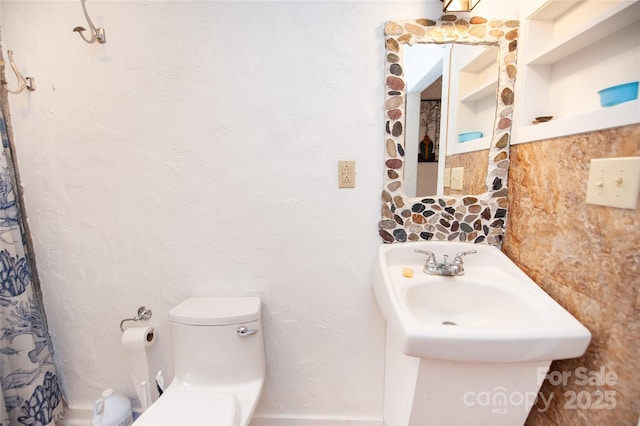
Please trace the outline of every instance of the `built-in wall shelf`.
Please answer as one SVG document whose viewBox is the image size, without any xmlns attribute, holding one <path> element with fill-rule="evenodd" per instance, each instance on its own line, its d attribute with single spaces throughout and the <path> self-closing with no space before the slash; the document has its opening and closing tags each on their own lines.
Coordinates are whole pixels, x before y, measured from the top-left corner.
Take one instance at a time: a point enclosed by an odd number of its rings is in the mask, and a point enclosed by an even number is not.
<svg viewBox="0 0 640 426">
<path fill-rule="evenodd" d="M 495 114 L 499 72 L 498 63 L 498 46 L 481 46 L 453 45 L 450 66 L 451 74 L 449 112 L 447 151 L 448 155 L 487 149 L 490 144 Z M 476 131 L 483 132 L 484 137 L 462 143 L 458 141 L 458 134 Z"/>
<path fill-rule="evenodd" d="M 458 74 L 459 94 L 459 102 L 475 102 L 488 96 L 496 97 L 498 85 L 498 65 L 497 63 L 498 51 L 497 47 L 489 46 L 483 46 L 474 49 L 476 52 L 474 57 L 473 52 L 467 53 L 461 57 L 459 66 L 461 67 Z M 456 65 L 454 60 L 454 67 Z M 477 53 L 478 49 L 480 53 Z"/>
<path fill-rule="evenodd" d="M 609 0 L 605 1 L 550 1 L 530 17 L 538 36 L 547 39 L 543 46 L 529 54 L 526 62 L 531 65 L 552 64 L 581 51 L 602 39 L 611 35 L 630 24 L 637 23 L 640 3 L 633 3 L 627 0 L 623 1 Z M 540 37 L 534 44 L 542 44 Z"/>
<path fill-rule="evenodd" d="M 571 116 L 563 118 L 554 119 L 548 122 L 528 126 L 524 126 L 519 129 L 518 138 L 524 141 L 534 141 L 575 134 L 594 131 L 640 123 L 640 103 L 637 99 L 636 101 L 628 102 L 610 107 L 592 111 L 578 116 Z"/>
<path fill-rule="evenodd" d="M 549 0 L 533 2 L 521 2 L 521 40 L 519 61 L 524 65 L 520 67 L 516 89 L 516 111 L 512 143 L 522 143 L 640 123 L 640 104 L 637 100 L 606 108 L 601 107 L 597 92 L 602 89 L 640 79 L 640 22 L 640 1 L 618 0 L 599 1 L 595 0 Z M 533 120 L 541 116 L 554 116 L 549 122 L 532 125 Z"/>
<path fill-rule="evenodd" d="M 459 143 L 457 139 L 455 144 L 456 148 L 452 153 L 457 154 L 465 152 L 471 152 L 483 150 L 488 149 L 490 145 L 491 140 L 490 136 L 483 136 L 485 137 L 470 140 L 466 142 Z"/>
<path fill-rule="evenodd" d="M 479 85 L 473 89 L 466 93 L 462 94 L 459 101 L 467 103 L 476 102 L 480 100 L 489 96 L 495 98 L 497 92 L 498 86 L 498 81 L 497 76 L 493 79 L 485 82 Z"/>
</svg>

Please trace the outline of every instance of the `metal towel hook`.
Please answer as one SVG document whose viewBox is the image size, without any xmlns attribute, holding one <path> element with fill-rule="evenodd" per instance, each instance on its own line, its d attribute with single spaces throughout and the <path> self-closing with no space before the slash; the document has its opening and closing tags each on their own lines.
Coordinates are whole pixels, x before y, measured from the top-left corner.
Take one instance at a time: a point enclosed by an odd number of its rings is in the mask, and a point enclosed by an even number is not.
<svg viewBox="0 0 640 426">
<path fill-rule="evenodd" d="M 123 319 L 120 324 L 120 328 L 123 333 L 124 331 L 124 324 L 125 322 L 134 321 L 147 320 L 151 318 L 152 316 L 152 312 L 149 307 L 144 306 L 142 306 L 138 308 L 137 314 L 135 317 L 131 318 Z"/>
<path fill-rule="evenodd" d="M 80 0 L 84 14 L 89 25 L 89 30 L 91 34 L 91 39 L 86 39 L 83 33 L 86 29 L 80 26 L 74 28 L 73 31 L 78 32 L 84 41 L 90 44 L 94 44 L 97 40 L 100 43 L 105 43 L 106 39 L 105 30 L 102 28 L 96 28 L 90 18 L 87 12 L 85 4 L 86 0 Z"/>
<path fill-rule="evenodd" d="M 31 91 L 35 91 L 35 79 L 32 77 L 25 77 L 20 73 L 15 64 L 13 60 L 13 51 L 9 50 L 7 52 L 9 63 L 15 74 L 18 81 L 18 89 L 15 91 L 9 90 L 8 86 L 6 81 L 2 80 L 2 85 L 7 92 L 14 94 L 18 94 L 22 92 L 25 88 Z M 2 65 L 6 64 L 5 63 L 4 59 L 1 64 Z"/>
</svg>

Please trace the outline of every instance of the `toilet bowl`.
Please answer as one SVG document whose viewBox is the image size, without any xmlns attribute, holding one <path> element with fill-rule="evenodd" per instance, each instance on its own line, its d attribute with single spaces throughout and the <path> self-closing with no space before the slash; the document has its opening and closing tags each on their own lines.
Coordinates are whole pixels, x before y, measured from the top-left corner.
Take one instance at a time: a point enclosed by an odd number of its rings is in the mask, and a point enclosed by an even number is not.
<svg viewBox="0 0 640 426">
<path fill-rule="evenodd" d="M 172 337 L 175 377 L 160 398 L 141 414 L 133 425 L 199 425 L 244 426 L 248 425 L 257 404 L 265 379 L 265 362 L 260 299 L 256 297 L 199 297 L 188 299 L 170 310 L 169 317 Z"/>
</svg>

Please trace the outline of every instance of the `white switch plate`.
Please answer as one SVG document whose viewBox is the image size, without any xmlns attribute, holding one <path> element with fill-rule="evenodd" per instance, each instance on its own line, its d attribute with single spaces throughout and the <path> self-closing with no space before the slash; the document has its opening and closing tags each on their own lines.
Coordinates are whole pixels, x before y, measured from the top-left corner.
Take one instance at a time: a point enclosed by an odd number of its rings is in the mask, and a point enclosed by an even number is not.
<svg viewBox="0 0 640 426">
<path fill-rule="evenodd" d="M 451 168 L 446 168 L 444 169 L 443 180 L 443 185 L 445 188 L 449 188 L 451 184 Z"/>
<path fill-rule="evenodd" d="M 632 209 L 637 209 L 638 195 L 640 188 L 640 157 L 620 157 L 618 158 L 592 159 L 590 167 L 586 200 L 586 204 L 591 204 L 614 207 Z"/>
<path fill-rule="evenodd" d="M 464 167 L 457 167 L 451 169 L 451 177 L 450 188 L 454 190 L 462 190 L 463 188 L 462 184 L 463 180 L 463 177 Z"/>
</svg>

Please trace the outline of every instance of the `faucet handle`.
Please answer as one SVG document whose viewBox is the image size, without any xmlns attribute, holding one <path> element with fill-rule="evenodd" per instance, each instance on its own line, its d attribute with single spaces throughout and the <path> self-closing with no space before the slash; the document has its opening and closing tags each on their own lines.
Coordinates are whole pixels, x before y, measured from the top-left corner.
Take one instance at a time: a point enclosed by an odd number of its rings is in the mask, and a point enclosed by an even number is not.
<svg viewBox="0 0 640 426">
<path fill-rule="evenodd" d="M 431 266 L 435 265 L 437 263 L 435 258 L 435 254 L 433 252 L 425 250 L 415 249 L 415 252 L 420 253 L 426 254 L 427 256 L 426 265 Z"/>
<path fill-rule="evenodd" d="M 455 257 L 454 262 L 454 263 L 458 264 L 462 264 L 462 256 L 466 255 L 471 254 L 477 253 L 477 250 L 469 250 L 471 251 L 458 252 Z"/>
</svg>

